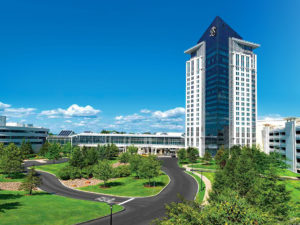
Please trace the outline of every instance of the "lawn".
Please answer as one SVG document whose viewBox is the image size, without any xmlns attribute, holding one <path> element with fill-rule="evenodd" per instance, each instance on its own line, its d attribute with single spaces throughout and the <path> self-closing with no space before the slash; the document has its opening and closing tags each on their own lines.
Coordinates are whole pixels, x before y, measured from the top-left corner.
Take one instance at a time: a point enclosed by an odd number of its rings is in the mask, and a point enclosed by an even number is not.
<svg viewBox="0 0 300 225">
<path fill-rule="evenodd" d="M 198 186 L 198 192 L 196 198 L 196 202 L 197 202 L 201 203 L 203 200 L 205 192 L 205 184 L 206 183 L 202 182 L 202 191 L 201 188 L 201 178 L 191 172 L 186 171 L 186 173 L 187 173 L 192 176 L 197 180 Z"/>
<path fill-rule="evenodd" d="M 68 165 L 70 163 L 66 162 L 63 162 L 65 163 L 52 164 L 37 166 L 34 167 L 38 170 L 39 170 L 47 172 L 54 174 L 58 177 L 58 173 L 60 170 L 62 168 Z M 109 160 L 110 163 L 113 164 L 119 161 L 117 160 L 119 159 L 112 159 L 114 160 Z"/>
<path fill-rule="evenodd" d="M 199 163 L 201 164 L 191 164 L 188 166 L 192 168 L 196 168 L 211 169 L 217 169 L 219 168 L 218 164 L 217 166 L 213 160 L 212 162 L 203 164 Z"/>
<path fill-rule="evenodd" d="M 106 184 L 110 187 L 108 188 L 103 188 L 103 183 L 96 185 L 78 188 L 81 190 L 89 191 L 94 192 L 113 195 L 131 197 L 143 197 L 155 195 L 159 193 L 169 182 L 169 178 L 167 175 L 163 174 L 151 181 L 155 181 L 155 186 L 153 187 L 146 187 L 143 185 L 148 184 L 148 180 L 146 179 L 136 179 L 135 177 L 131 176 L 122 178 L 118 178 Z"/>
<path fill-rule="evenodd" d="M 22 182 L 24 180 L 25 176 L 25 174 L 23 173 L 18 173 L 14 175 L 13 176 L 12 178 L 8 178 L 6 174 L 4 174 L 0 173 L 0 182 Z"/>
<path fill-rule="evenodd" d="M 63 162 L 65 163 L 52 164 L 37 166 L 35 166 L 35 169 L 51 173 L 56 175 L 57 177 L 58 175 L 58 171 L 59 173 L 60 169 L 68 165 L 68 162 Z"/>
<path fill-rule="evenodd" d="M 298 180 L 283 180 L 285 181 L 280 181 L 280 183 L 284 183 L 286 185 L 286 189 L 291 192 L 290 197 L 291 195 L 291 201 L 293 209 L 292 209 L 290 214 L 292 217 L 296 217 L 300 218 L 300 181 Z"/>
<path fill-rule="evenodd" d="M 32 225 L 37 224 L 50 225 L 54 224 L 59 225 L 63 225 L 74 224 L 82 222 L 107 215 L 110 213 L 110 207 L 104 203 L 79 200 L 53 195 L 43 192 L 35 192 L 35 194 L 31 196 L 25 195 L 25 192 L 17 191 L 0 191 L 0 220 L 1 225 L 22 224 L 28 224 Z M 114 213 L 124 208 L 116 204 L 113 208 Z"/>
<path fill-rule="evenodd" d="M 278 175 L 281 176 L 285 176 L 296 177 L 300 177 L 300 174 L 299 173 L 295 173 L 287 169 L 282 169 L 284 170 L 279 170 Z"/>
<path fill-rule="evenodd" d="M 214 180 L 215 173 L 209 172 L 202 172 L 203 175 L 208 178 L 211 182 L 212 184 Z"/>
</svg>

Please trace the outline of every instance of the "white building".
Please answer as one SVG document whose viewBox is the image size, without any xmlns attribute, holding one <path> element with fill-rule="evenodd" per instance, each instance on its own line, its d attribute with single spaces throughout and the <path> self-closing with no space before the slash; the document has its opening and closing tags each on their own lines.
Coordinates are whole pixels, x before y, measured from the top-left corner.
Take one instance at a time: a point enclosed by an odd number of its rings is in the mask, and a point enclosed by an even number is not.
<svg viewBox="0 0 300 225">
<path fill-rule="evenodd" d="M 216 151 L 220 146 L 229 147 L 236 145 L 249 145 L 256 144 L 257 95 L 257 56 L 253 51 L 260 45 L 246 41 L 229 26 L 219 17 L 216 17 L 195 46 L 193 46 L 184 52 L 190 55 L 190 59 L 186 63 L 186 138 L 185 143 L 186 147 L 190 146 L 198 148 L 201 156 L 205 154 L 205 149 Z"/>
<path fill-rule="evenodd" d="M 179 133 L 169 133 L 147 134 L 120 134 L 114 133 L 110 134 L 94 133 L 86 133 L 74 134 L 68 133 L 68 135 L 48 136 L 47 140 L 52 143 L 56 142 L 63 144 L 69 142 L 73 145 L 83 147 L 83 146 L 90 147 L 96 147 L 99 145 L 114 144 L 119 147 L 120 151 L 124 152 L 129 146 L 133 145 L 139 148 L 139 154 L 150 154 L 169 155 L 176 152 L 179 148 L 184 148 L 184 139 L 183 134 Z"/>
<path fill-rule="evenodd" d="M 31 124 L 26 124 L 10 123 L 6 123 L 6 117 L 4 116 L 0 116 L 0 143 L 4 143 L 4 145 L 9 145 L 7 144 L 13 143 L 17 145 L 18 146 L 20 146 L 23 140 L 28 141 L 32 144 L 32 147 L 35 152 L 38 152 L 42 145 L 45 141 L 47 136 L 48 136 L 49 129 L 44 128 L 40 127 L 35 127 Z"/>
<path fill-rule="evenodd" d="M 258 141 L 259 139 L 258 145 L 262 148 L 264 152 L 268 154 L 273 151 L 277 151 L 281 154 L 286 158 L 289 165 L 291 171 L 300 173 L 300 120 L 290 118 L 286 120 L 260 121 L 258 127 L 257 131 Z"/>
</svg>

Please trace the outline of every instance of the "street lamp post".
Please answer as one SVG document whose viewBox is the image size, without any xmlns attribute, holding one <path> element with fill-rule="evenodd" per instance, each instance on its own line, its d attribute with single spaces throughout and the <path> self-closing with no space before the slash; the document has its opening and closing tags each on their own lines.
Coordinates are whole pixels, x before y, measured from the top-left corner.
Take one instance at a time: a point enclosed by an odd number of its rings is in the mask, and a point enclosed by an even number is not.
<svg viewBox="0 0 300 225">
<path fill-rule="evenodd" d="M 115 198 L 104 197 L 101 197 L 94 199 L 101 202 L 103 202 L 107 203 L 110 207 L 110 212 L 111 210 L 110 217 L 110 225 L 112 225 L 112 211 L 114 203 Z"/>
</svg>

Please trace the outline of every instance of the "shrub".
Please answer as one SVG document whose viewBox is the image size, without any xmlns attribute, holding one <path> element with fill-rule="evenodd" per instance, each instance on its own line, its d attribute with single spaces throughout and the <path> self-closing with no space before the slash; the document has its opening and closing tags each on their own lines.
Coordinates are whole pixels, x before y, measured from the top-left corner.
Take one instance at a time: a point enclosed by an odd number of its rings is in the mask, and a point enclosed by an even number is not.
<svg viewBox="0 0 300 225">
<path fill-rule="evenodd" d="M 84 167 L 81 171 L 81 176 L 87 179 L 92 177 L 93 175 L 93 171 L 94 167 L 92 166 L 86 166 L 88 167 Z"/>
<path fill-rule="evenodd" d="M 126 165 L 122 165 L 120 166 L 115 168 L 114 171 L 114 177 L 126 177 L 130 176 L 131 172 L 130 170 L 130 166 Z"/>
<path fill-rule="evenodd" d="M 69 166 L 64 167 L 58 172 L 58 176 L 63 180 L 73 179 L 80 178 L 82 177 L 81 170 L 78 168 L 68 165 Z"/>
<path fill-rule="evenodd" d="M 63 180 L 67 180 L 70 179 L 70 171 L 69 167 L 71 166 L 68 166 L 64 167 L 61 169 L 60 170 L 58 173 L 59 178 Z"/>
</svg>

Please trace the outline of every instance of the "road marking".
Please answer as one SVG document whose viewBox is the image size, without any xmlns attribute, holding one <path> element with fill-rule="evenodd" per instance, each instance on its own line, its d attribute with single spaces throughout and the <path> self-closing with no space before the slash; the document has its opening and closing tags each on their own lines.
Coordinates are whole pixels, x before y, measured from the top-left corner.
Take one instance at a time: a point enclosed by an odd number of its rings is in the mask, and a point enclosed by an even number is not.
<svg viewBox="0 0 300 225">
<path fill-rule="evenodd" d="M 135 199 L 136 198 L 131 198 L 127 200 L 118 204 L 118 205 L 122 205 L 126 203 Z"/>
</svg>

